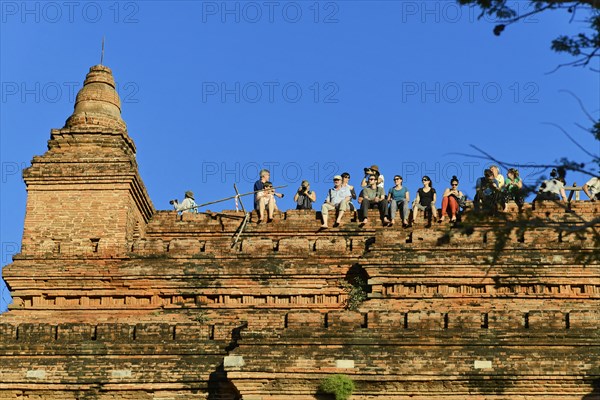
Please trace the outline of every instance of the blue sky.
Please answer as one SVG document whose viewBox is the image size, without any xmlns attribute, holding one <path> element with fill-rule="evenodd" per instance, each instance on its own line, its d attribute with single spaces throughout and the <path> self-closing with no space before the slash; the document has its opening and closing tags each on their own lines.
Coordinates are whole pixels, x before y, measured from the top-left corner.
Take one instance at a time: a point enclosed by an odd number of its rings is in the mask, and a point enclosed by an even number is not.
<svg viewBox="0 0 600 400">
<path fill-rule="evenodd" d="M 232 195 L 235 182 L 242 192 L 251 191 L 259 168 L 270 168 L 275 185 L 287 185 L 287 197 L 278 203 L 281 209 L 293 208 L 291 197 L 303 178 L 310 180 L 320 203 L 334 175 L 347 170 L 358 185 L 363 167 L 377 163 L 390 187 L 393 174 L 402 174 L 411 193 L 415 192 L 424 173 L 432 177 L 435 188 L 444 189 L 452 175 L 460 177 L 462 189 L 472 197 L 474 182 L 489 162 L 452 153 L 475 153 L 468 145 L 475 144 L 503 160 L 527 164 L 547 164 L 565 156 L 586 161 L 585 155 L 548 122 L 564 127 L 592 152 L 599 153 L 599 143 L 573 124 L 591 125 L 575 100 L 563 90 L 574 92 L 596 118 L 600 110 L 598 74 L 587 69 L 566 67 L 548 75 L 557 65 L 573 59 L 550 51 L 550 41 L 560 33 L 573 33 L 582 30 L 581 15 L 572 22 L 563 11 L 530 17 L 509 27 L 499 38 L 492 34 L 494 19 L 477 20 L 479 11 L 461 7 L 449 1 L 325 1 L 223 2 L 191 1 L 1 2 L 0 61 L 1 100 L 0 130 L 2 171 L 1 190 L 1 225 L 2 265 L 6 265 L 20 246 L 27 194 L 20 174 L 34 156 L 44 154 L 51 128 L 61 128 L 73 109 L 73 100 L 91 66 L 99 63 L 102 36 L 106 37 L 104 64 L 112 68 L 122 101 L 122 116 L 135 143 L 141 175 L 157 210 L 169 208 L 168 199 L 182 198 L 184 190 L 194 190 L 199 204 Z M 534 168 L 520 169 L 527 183 L 534 183 L 544 171 Z M 3 285 L 0 310 L 5 309 L 9 296 Z M 523 0 L 516 5 L 520 15 L 531 10 Z M 582 183 L 585 177 L 570 173 L 566 181 Z M 209 207 L 213 210 L 234 208 L 233 202 Z"/>
</svg>

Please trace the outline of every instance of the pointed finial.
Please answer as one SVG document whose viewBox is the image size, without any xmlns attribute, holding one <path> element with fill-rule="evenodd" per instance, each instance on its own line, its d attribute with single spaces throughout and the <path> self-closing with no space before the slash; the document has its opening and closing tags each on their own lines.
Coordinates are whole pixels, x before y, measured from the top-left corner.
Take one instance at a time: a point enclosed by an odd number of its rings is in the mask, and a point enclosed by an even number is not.
<svg viewBox="0 0 600 400">
<path fill-rule="evenodd" d="M 104 50 L 104 46 L 105 38 L 103 35 L 102 42 L 102 47 L 101 56 L 100 65 L 103 65 Z"/>
</svg>

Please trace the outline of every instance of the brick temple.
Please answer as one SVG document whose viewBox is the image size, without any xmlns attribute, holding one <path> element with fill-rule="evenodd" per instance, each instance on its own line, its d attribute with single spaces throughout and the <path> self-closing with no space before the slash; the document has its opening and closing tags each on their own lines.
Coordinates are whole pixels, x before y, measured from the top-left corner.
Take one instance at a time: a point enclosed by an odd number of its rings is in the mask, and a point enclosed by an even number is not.
<svg viewBox="0 0 600 400">
<path fill-rule="evenodd" d="M 357 386 L 351 399 L 600 399 L 600 264 L 598 260 L 598 226 L 590 223 L 600 215 L 599 202 L 572 201 L 567 206 L 547 203 L 533 209 L 529 203 L 520 215 L 513 207 L 507 218 L 479 218 L 467 212 L 462 216 L 463 226 L 474 220 L 472 230 L 447 225 L 382 228 L 374 212 L 369 225 L 360 229 L 355 215 L 347 213 L 343 227 L 320 231 L 319 213 L 293 210 L 278 213 L 272 225 L 249 223 L 235 242 L 244 214 L 240 211 L 200 214 L 156 210 L 138 173 L 135 144 L 128 134 L 111 70 L 101 65 L 91 67 L 64 128 L 51 130 L 47 153 L 35 157 L 23 174 L 28 194 L 21 252 L 2 271 L 14 302 L 0 318 L 0 399 L 47 400 L 152 400 L 211 399 L 220 400 L 331 399 L 318 391 L 320 380 L 332 374 L 346 374 Z M 354 312 L 346 309 L 350 291 L 341 282 L 354 282 L 357 276 L 366 283 L 367 298 Z"/>
</svg>

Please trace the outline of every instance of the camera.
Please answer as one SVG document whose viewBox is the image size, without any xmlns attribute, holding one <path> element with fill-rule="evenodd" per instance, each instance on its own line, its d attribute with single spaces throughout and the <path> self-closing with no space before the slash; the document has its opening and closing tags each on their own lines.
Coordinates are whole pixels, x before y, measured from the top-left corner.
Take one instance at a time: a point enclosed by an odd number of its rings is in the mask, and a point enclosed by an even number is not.
<svg viewBox="0 0 600 400">
<path fill-rule="evenodd" d="M 369 175 L 373 174 L 373 170 L 370 168 L 364 168 L 364 172 L 367 176 L 367 174 Z"/>
<path fill-rule="evenodd" d="M 175 198 L 175 200 L 171 200 L 170 199 L 169 204 L 174 205 L 175 203 L 179 203 L 178 202 Z"/>
</svg>

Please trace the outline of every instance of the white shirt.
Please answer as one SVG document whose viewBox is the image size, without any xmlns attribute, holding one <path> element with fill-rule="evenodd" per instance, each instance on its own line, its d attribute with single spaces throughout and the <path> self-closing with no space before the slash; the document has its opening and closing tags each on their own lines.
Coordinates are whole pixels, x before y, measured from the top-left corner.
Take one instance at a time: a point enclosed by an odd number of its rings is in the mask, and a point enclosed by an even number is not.
<svg viewBox="0 0 600 400">
<path fill-rule="evenodd" d="M 588 187 L 589 192 L 592 194 L 592 197 L 598 193 L 600 193 L 600 178 L 596 177 L 594 177 L 589 180 L 586 184 Z"/>
</svg>

